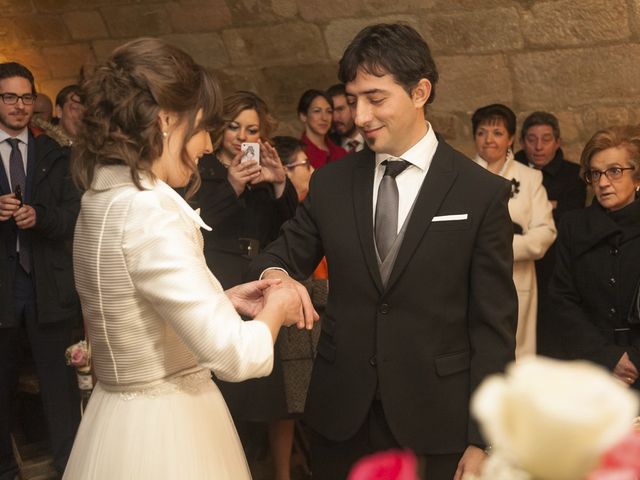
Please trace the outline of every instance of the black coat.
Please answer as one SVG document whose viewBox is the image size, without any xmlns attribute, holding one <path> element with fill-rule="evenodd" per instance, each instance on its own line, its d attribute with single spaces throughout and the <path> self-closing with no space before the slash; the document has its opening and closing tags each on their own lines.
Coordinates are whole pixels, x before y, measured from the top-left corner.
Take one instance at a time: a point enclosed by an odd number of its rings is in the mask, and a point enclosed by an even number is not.
<svg viewBox="0 0 640 480">
<path fill-rule="evenodd" d="M 330 278 L 328 302 L 321 323 L 321 334 L 305 411 L 305 419 L 314 430 L 332 441 L 343 441 L 353 436 L 364 422 L 377 390 L 392 434 L 402 446 L 411 448 L 420 454 L 460 453 L 470 444 L 483 444 L 476 422 L 469 417 L 469 397 L 486 376 L 502 370 L 514 357 L 517 299 L 513 281 L 512 225 L 507 206 L 510 183 L 488 172 L 440 141 L 408 222 L 406 232 L 388 282 L 383 286 L 374 248 L 373 220 L 374 154 L 368 148 L 315 171 L 308 194 L 292 220 L 284 224 L 281 236 L 252 263 L 250 273 L 257 277 L 266 267 L 284 267 L 298 280 L 306 279 L 326 254 Z M 433 216 L 462 215 L 458 220 L 432 222 Z"/>
<path fill-rule="evenodd" d="M 25 244 L 20 246 L 31 250 L 32 270 L 36 295 L 38 323 L 54 323 L 64 321 L 78 321 L 80 314 L 79 300 L 75 291 L 71 253 L 71 245 L 75 224 L 80 206 L 80 194 L 70 178 L 69 169 L 69 148 L 60 146 L 45 134 L 35 138 L 30 135 L 28 150 L 26 193 L 23 198 L 25 203 L 32 206 L 36 212 L 36 223 L 33 228 L 25 230 L 23 237 Z M 13 302 L 13 279 L 16 261 L 16 241 L 17 229 L 14 220 L 0 221 L 0 306 L 0 327 L 16 326 Z M 0 195 L 11 193 L 10 186 L 4 169 L 0 167 Z"/>
<path fill-rule="evenodd" d="M 549 291 L 553 319 L 560 331 L 564 353 L 570 358 L 591 360 L 612 370 L 626 350 L 635 366 L 640 367 L 640 350 L 636 347 L 624 346 L 616 336 L 614 329 L 628 327 L 627 318 L 635 289 L 640 278 L 640 201 L 636 201 L 620 211 L 609 213 L 595 200 L 590 207 L 568 213 L 561 224 L 557 244 L 557 260 Z"/>
<path fill-rule="evenodd" d="M 296 190 L 288 179 L 283 194 L 278 200 L 274 198 L 273 187 L 269 184 L 261 184 L 247 187 L 243 193 L 238 197 L 227 179 L 227 170 L 215 155 L 205 155 L 199 163 L 202 185 L 195 198 L 196 206 L 201 209 L 200 214 L 205 222 L 214 229 L 210 232 L 203 231 L 205 257 L 209 267 L 225 289 L 235 286 L 243 282 L 243 276 L 249 264 L 250 258 L 245 248 L 250 238 L 255 241 L 259 251 L 276 238 L 282 223 L 293 217 L 298 203 Z"/>
<path fill-rule="evenodd" d="M 563 151 L 560 147 L 551 161 L 541 169 L 543 176 L 543 183 L 550 201 L 555 202 L 555 206 L 552 213 L 557 229 L 559 227 L 563 218 L 567 212 L 584 208 L 586 199 L 586 183 L 579 177 L 580 166 L 564 159 Z M 556 251 L 556 241 L 549 248 L 543 257 L 535 262 L 538 291 L 537 340 L 537 350 L 539 354 L 558 357 L 562 357 L 562 349 L 559 338 L 560 334 L 552 320 L 548 298 L 548 287 L 555 267 Z M 515 156 L 516 160 L 523 164 L 529 165 L 525 152 L 521 150 Z"/>
</svg>

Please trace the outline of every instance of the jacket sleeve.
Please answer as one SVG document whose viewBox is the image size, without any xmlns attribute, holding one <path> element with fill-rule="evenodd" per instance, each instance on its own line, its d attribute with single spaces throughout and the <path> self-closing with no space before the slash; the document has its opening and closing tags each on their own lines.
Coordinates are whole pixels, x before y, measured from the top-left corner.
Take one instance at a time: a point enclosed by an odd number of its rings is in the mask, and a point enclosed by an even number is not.
<svg viewBox="0 0 640 480">
<path fill-rule="evenodd" d="M 310 188 L 309 193 L 303 203 L 299 205 L 292 219 L 283 225 L 280 236 L 270 244 L 268 248 L 251 262 L 247 275 L 251 279 L 258 278 L 265 269 L 272 267 L 276 267 L 284 269 L 293 277 L 300 281 L 309 278 L 324 255 L 323 247 L 319 232 L 314 220 L 313 207 L 315 197 L 312 192 L 318 188 Z M 311 184 L 315 183 L 312 175 Z"/>
<path fill-rule="evenodd" d="M 200 161 L 200 168 L 202 184 L 196 196 L 196 204 L 201 210 L 200 215 L 204 222 L 208 225 L 214 228 L 229 217 L 240 213 L 242 209 L 241 202 L 227 179 L 227 173 L 225 168 L 221 165 L 216 157 L 212 155 L 207 155 Z"/>
<path fill-rule="evenodd" d="M 173 328 L 193 353 L 199 364 L 213 371 L 219 378 L 229 381 L 241 381 L 254 377 L 266 376 L 271 372 L 273 360 L 273 344 L 270 331 L 262 321 L 242 321 L 216 279 L 208 269 L 197 238 L 198 228 L 172 205 L 163 203 L 160 195 L 153 191 L 144 191 L 136 194 L 127 216 L 123 238 L 123 251 L 132 283 L 141 296 L 149 302 L 163 319 Z"/>
<path fill-rule="evenodd" d="M 561 336 L 564 349 L 571 359 L 588 359 L 609 368 L 613 369 L 625 351 L 623 347 L 618 346 L 608 340 L 591 320 L 589 314 L 583 307 L 582 293 L 578 289 L 574 280 L 572 270 L 573 255 L 571 250 L 572 240 L 570 222 L 565 221 L 560 224 L 560 231 L 556 245 L 556 260 L 555 267 L 549 286 L 549 295 L 551 304 L 549 310 L 553 323 L 557 325 L 557 330 Z"/>
<path fill-rule="evenodd" d="M 32 206 L 36 213 L 36 223 L 32 230 L 42 237 L 53 240 L 68 239 L 72 238 L 80 206 L 80 193 L 74 184 L 69 172 L 69 148 L 63 148 L 58 151 L 49 153 L 51 155 L 57 153 L 59 157 L 52 166 L 47 178 L 42 181 L 42 185 L 33 187 L 40 189 Z M 48 192 L 42 188 L 46 181 L 49 188 Z"/>
<path fill-rule="evenodd" d="M 531 196 L 528 200 L 530 204 L 530 211 L 531 213 L 528 225 L 522 225 L 524 234 L 520 235 L 514 235 L 513 246 L 514 261 L 518 261 L 537 260 L 542 258 L 555 239 L 557 234 L 555 223 L 553 219 L 552 206 L 548 199 L 546 191 L 542 183 L 542 173 L 531 169 L 530 174 L 526 178 L 531 184 Z"/>
<path fill-rule="evenodd" d="M 508 193 L 511 186 L 505 182 L 502 188 L 498 188 L 481 221 L 474 247 L 470 275 L 468 315 L 468 325 L 471 350 L 470 390 L 472 394 L 488 375 L 504 371 L 506 365 L 515 359 L 515 336 L 517 321 L 517 296 L 512 277 L 513 268 L 512 255 L 512 224 L 508 209 Z M 469 423 L 468 442 L 481 447 L 485 446 L 476 421 L 472 418 Z"/>
</svg>

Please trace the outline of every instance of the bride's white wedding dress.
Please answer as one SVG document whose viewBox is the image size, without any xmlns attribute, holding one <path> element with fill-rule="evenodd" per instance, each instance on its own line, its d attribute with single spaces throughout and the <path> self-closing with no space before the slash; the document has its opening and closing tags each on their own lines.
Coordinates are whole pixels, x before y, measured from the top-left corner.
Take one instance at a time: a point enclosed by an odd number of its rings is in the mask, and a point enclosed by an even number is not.
<svg viewBox="0 0 640 480">
<path fill-rule="evenodd" d="M 243 322 L 205 264 L 200 227 L 208 228 L 182 198 L 163 182 L 143 178 L 143 192 L 134 187 L 128 167 L 116 165 L 98 168 L 92 187 L 83 197 L 74 244 L 74 264 L 77 286 L 92 348 L 94 371 L 99 379 L 82 421 L 64 477 L 68 480 L 250 479 L 250 475 L 238 437 L 222 396 L 210 378 L 211 370 L 221 379 L 236 381 L 270 374 L 273 360 L 272 336 L 263 322 Z"/>
</svg>

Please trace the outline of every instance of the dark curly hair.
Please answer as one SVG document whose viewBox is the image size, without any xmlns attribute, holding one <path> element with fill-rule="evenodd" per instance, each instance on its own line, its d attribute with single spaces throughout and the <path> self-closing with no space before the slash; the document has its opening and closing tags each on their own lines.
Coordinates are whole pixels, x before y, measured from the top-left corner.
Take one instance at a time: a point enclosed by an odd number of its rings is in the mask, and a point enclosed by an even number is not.
<svg viewBox="0 0 640 480">
<path fill-rule="evenodd" d="M 221 93 L 214 76 L 197 63 L 185 52 L 158 39 L 150 38 L 141 38 L 127 43 L 117 48 L 106 62 L 97 69 L 82 85 L 86 108 L 80 133 L 74 150 L 72 172 L 75 182 L 83 189 L 88 189 L 92 182 L 96 167 L 100 165 L 123 164 L 129 166 L 134 184 L 141 189 L 140 173 L 145 172 L 152 176 L 151 168 L 154 161 L 162 155 L 163 139 L 158 114 L 163 110 L 176 113 L 180 122 L 186 122 L 186 133 L 181 150 L 181 160 L 194 175 L 187 192 L 187 198 L 199 189 L 200 181 L 197 165 L 186 153 L 186 143 L 199 130 L 215 131 L 221 128 Z M 202 109 L 202 115 L 199 125 L 195 124 L 196 115 Z"/>
</svg>

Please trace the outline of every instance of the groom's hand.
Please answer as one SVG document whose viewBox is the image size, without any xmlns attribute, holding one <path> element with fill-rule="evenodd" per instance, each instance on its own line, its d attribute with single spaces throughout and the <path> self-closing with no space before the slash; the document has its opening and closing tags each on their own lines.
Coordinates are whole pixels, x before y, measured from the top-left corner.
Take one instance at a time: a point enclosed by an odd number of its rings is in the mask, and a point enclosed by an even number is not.
<svg viewBox="0 0 640 480">
<path fill-rule="evenodd" d="M 466 475 L 479 475 L 483 464 L 487 457 L 485 451 L 474 445 L 469 445 L 466 449 L 458 464 L 453 480 L 461 480 Z"/>
<path fill-rule="evenodd" d="M 262 279 L 279 279 L 283 282 L 279 285 L 276 285 L 272 288 L 293 288 L 298 296 L 299 305 L 292 317 L 288 319 L 287 324 L 291 326 L 294 322 L 299 329 L 305 328 L 311 330 L 315 321 L 319 320 L 319 316 L 313 306 L 307 289 L 301 284 L 290 277 L 287 273 L 280 269 L 266 269 L 261 276 Z"/>
</svg>

